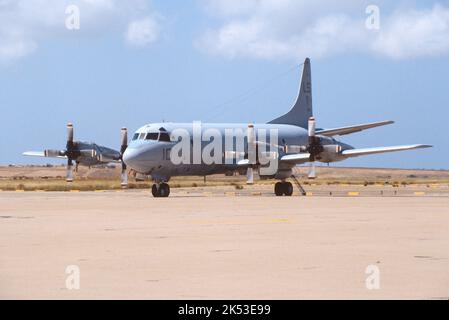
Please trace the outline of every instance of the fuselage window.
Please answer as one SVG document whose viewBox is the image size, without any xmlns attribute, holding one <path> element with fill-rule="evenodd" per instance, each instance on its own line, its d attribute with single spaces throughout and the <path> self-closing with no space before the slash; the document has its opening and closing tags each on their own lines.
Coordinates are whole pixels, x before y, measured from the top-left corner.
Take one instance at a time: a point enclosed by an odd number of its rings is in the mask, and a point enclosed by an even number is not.
<svg viewBox="0 0 449 320">
<path fill-rule="evenodd" d="M 139 135 L 139 133 L 135 133 L 133 136 L 133 140 L 132 138 L 133 141 L 138 139 Z"/>
<path fill-rule="evenodd" d="M 168 133 L 162 132 L 160 134 L 159 141 L 168 142 L 170 142 L 170 137 Z"/>
<path fill-rule="evenodd" d="M 158 140 L 159 134 L 160 133 L 148 133 L 146 136 L 146 140 Z"/>
</svg>

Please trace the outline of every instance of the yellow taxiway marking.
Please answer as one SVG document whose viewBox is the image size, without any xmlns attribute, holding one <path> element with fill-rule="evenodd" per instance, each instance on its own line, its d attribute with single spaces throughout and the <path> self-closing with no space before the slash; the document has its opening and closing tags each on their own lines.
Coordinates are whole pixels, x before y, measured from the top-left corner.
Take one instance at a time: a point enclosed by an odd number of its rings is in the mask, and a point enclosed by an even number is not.
<svg viewBox="0 0 449 320">
<path fill-rule="evenodd" d="M 75 190 L 70 190 L 70 192 L 75 192 L 73 193 L 80 192 L 80 190 L 73 189 Z"/>
<path fill-rule="evenodd" d="M 425 192 L 415 192 L 414 195 L 417 196 L 421 196 L 425 195 Z"/>
<path fill-rule="evenodd" d="M 251 194 L 254 196 L 260 196 L 263 194 L 260 192 L 252 192 Z"/>
<path fill-rule="evenodd" d="M 234 192 L 226 192 L 225 195 L 228 196 L 236 196 L 236 193 Z"/>
<path fill-rule="evenodd" d="M 105 192 L 105 190 L 95 190 L 95 192 Z"/>
<path fill-rule="evenodd" d="M 211 196 L 214 194 L 211 192 L 203 192 L 203 195 L 207 196 Z"/>
<path fill-rule="evenodd" d="M 24 192 L 26 190 L 22 190 L 19 189 L 15 190 L 15 192 Z"/>
<path fill-rule="evenodd" d="M 359 192 L 348 192 L 348 196 L 359 196 Z"/>
<path fill-rule="evenodd" d="M 312 192 L 308 192 L 307 191 L 306 196 L 313 196 L 313 193 Z"/>
</svg>

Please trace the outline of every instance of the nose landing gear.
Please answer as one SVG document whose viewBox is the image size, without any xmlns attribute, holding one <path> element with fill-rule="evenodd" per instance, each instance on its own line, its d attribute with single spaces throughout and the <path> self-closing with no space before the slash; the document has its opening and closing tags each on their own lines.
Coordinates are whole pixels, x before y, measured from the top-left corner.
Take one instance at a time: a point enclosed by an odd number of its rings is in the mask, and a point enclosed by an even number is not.
<svg viewBox="0 0 449 320">
<path fill-rule="evenodd" d="M 286 182 L 284 181 L 282 182 L 277 182 L 274 189 L 276 197 L 277 196 L 284 196 L 282 195 L 288 196 L 292 196 L 293 192 L 293 186 L 290 182 Z"/>
<path fill-rule="evenodd" d="M 152 189 L 152 195 L 155 197 L 168 197 L 170 193 L 170 188 L 168 184 L 166 183 L 156 183 L 158 184 L 153 184 Z"/>
</svg>

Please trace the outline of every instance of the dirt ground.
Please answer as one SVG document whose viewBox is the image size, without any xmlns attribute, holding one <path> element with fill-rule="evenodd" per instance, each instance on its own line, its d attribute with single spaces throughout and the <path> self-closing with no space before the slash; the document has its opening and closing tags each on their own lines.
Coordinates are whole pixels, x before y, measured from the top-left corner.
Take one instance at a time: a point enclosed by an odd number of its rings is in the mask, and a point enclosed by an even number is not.
<svg viewBox="0 0 449 320">
<path fill-rule="evenodd" d="M 139 299 L 302 299 L 306 298 L 367 299 L 389 298 L 410 299 L 448 299 L 449 292 L 449 196 L 420 197 L 303 197 L 279 198 L 267 195 L 217 196 L 206 192 L 190 194 L 182 190 L 174 190 L 171 198 L 153 199 L 148 191 L 96 192 L 0 192 L 0 299 L 45 299 L 49 298 L 66 299 L 134 298 Z M 73 286 L 79 278 L 79 289 Z"/>
</svg>

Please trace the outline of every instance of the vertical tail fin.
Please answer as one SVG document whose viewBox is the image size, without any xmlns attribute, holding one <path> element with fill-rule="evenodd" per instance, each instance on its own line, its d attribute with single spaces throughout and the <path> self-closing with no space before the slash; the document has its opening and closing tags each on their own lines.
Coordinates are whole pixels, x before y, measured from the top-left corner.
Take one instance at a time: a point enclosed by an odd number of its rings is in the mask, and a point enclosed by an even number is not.
<svg viewBox="0 0 449 320">
<path fill-rule="evenodd" d="M 303 70 L 301 84 L 298 97 L 292 109 L 288 113 L 269 122 L 269 124 L 287 124 L 299 126 L 307 129 L 308 123 L 308 119 L 313 116 L 312 99 L 311 71 L 310 61 L 309 57 L 305 59 Z"/>
</svg>

